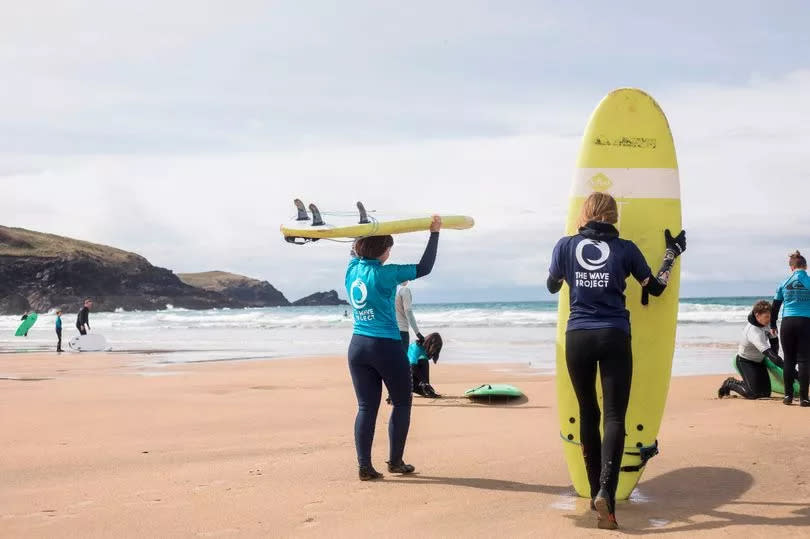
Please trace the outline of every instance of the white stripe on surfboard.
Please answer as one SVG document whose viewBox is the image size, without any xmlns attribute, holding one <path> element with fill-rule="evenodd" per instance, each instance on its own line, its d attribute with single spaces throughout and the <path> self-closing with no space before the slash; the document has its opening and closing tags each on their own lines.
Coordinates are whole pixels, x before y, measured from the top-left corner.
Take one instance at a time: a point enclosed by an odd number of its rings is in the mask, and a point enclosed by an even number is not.
<svg viewBox="0 0 810 539">
<path fill-rule="evenodd" d="M 606 192 L 615 197 L 624 198 L 639 198 L 680 199 L 680 187 L 678 170 L 669 168 L 578 168 L 575 173 L 571 196 L 578 197 L 586 197 L 594 191 Z"/>
</svg>

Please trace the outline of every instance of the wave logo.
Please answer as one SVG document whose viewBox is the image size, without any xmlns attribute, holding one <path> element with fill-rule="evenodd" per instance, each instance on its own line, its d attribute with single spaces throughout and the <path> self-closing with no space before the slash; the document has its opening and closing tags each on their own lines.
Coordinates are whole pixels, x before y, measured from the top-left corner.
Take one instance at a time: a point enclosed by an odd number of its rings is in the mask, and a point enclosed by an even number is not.
<svg viewBox="0 0 810 539">
<path fill-rule="evenodd" d="M 364 309 L 366 306 L 368 294 L 366 284 L 360 279 L 356 279 L 351 285 L 349 293 L 349 300 L 351 304 L 355 309 L 360 310 Z"/>
<path fill-rule="evenodd" d="M 591 187 L 594 191 L 601 192 L 607 191 L 613 184 L 611 180 L 604 174 L 600 172 L 590 178 L 588 182 Z"/>
<path fill-rule="evenodd" d="M 605 266 L 610 255 L 610 249 L 607 243 L 595 240 L 582 240 L 577 246 L 575 254 L 578 263 L 584 270 L 594 271 L 602 268 Z M 599 257 L 595 259 L 586 258 L 584 252 L 585 246 L 595 246 L 599 251 Z"/>
</svg>

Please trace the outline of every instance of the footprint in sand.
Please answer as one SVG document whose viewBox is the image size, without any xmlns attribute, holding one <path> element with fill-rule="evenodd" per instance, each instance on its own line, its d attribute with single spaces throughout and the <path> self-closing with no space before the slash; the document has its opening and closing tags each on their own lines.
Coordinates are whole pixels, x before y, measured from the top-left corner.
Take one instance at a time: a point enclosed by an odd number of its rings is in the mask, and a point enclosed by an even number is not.
<svg viewBox="0 0 810 539">
<path fill-rule="evenodd" d="M 216 530 L 199 532 L 195 535 L 203 537 L 216 537 L 236 534 L 240 532 L 240 530 L 236 528 L 226 528 L 224 529 Z"/>
<path fill-rule="evenodd" d="M 226 484 L 226 480 L 215 480 L 210 482 L 210 484 L 201 484 L 194 487 L 193 492 L 201 492 L 210 488 L 220 486 Z"/>
</svg>

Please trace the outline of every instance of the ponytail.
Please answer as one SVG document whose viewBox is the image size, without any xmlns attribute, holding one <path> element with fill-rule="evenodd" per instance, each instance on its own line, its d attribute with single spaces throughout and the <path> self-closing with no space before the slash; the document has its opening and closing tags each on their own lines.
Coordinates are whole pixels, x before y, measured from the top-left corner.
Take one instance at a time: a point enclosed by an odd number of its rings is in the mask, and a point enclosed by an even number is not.
<svg viewBox="0 0 810 539">
<path fill-rule="evenodd" d="M 807 261 L 805 257 L 797 250 L 789 255 L 789 264 L 792 269 L 807 269 Z"/>
</svg>

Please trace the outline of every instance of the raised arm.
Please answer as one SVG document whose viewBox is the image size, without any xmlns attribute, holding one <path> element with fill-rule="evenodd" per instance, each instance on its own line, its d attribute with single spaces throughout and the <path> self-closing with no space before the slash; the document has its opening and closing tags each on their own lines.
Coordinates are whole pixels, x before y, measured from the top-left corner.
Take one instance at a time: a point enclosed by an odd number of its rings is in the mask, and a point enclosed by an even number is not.
<svg viewBox="0 0 810 539">
<path fill-rule="evenodd" d="M 436 259 L 439 235 L 439 231 L 441 227 L 441 217 L 434 214 L 430 229 L 430 236 L 426 247 L 421 259 L 416 268 L 416 279 L 428 275 L 432 270 Z"/>
<path fill-rule="evenodd" d="M 660 268 L 654 277 L 651 275 L 641 283 L 644 290 L 651 295 L 656 296 L 660 296 L 666 289 L 674 261 L 686 250 L 686 237 L 685 230 L 682 230 L 677 236 L 673 238 L 668 228 L 665 232 L 666 251 Z"/>
</svg>

